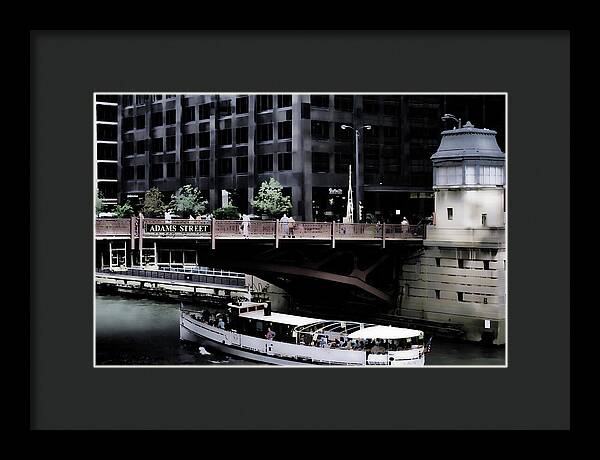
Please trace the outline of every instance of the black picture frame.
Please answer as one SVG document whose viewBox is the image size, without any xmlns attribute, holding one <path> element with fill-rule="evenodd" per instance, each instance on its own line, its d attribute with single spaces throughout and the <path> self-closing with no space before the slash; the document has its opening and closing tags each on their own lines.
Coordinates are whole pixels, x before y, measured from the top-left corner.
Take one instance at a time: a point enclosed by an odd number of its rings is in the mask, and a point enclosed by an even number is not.
<svg viewBox="0 0 600 460">
<path fill-rule="evenodd" d="M 570 424 L 570 296 L 568 283 L 570 266 L 569 221 L 570 201 L 570 35 L 568 31 L 272 31 L 201 31 L 193 32 L 143 31 L 32 31 L 30 35 L 30 188 L 31 229 L 30 344 L 30 427 L 36 429 L 262 429 L 355 429 L 360 428 L 429 429 L 568 428 Z M 508 279 L 508 368 L 493 369 L 419 369 L 388 372 L 344 369 L 148 369 L 94 369 L 92 365 L 93 232 L 90 210 L 93 206 L 93 92 L 153 91 L 159 89 L 176 92 L 286 91 L 351 92 L 508 92 L 509 107 L 507 155 L 510 161 L 508 236 L 510 267 Z M 314 408 L 331 407 L 335 416 L 316 418 Z M 275 56 L 269 65 L 261 66 L 256 50 L 266 59 Z M 199 57 L 211 63 L 209 72 Z M 66 204 L 58 211 L 52 204 Z"/>
</svg>

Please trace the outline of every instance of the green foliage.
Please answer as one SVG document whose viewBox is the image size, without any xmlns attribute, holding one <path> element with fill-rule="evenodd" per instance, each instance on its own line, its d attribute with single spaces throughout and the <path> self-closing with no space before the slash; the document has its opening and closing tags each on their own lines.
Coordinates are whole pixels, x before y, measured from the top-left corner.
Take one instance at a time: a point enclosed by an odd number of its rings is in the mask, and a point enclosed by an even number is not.
<svg viewBox="0 0 600 460">
<path fill-rule="evenodd" d="M 283 196 L 282 192 L 283 188 L 279 182 L 272 178 L 267 182 L 262 182 L 257 199 L 252 201 L 252 204 L 259 213 L 268 215 L 270 217 L 279 217 L 284 213 L 289 212 L 292 208 L 291 200 L 288 196 Z"/>
<path fill-rule="evenodd" d="M 95 203 L 96 215 L 98 215 L 103 211 L 104 207 L 103 199 L 104 197 L 101 191 L 97 189 L 96 199 Z"/>
<path fill-rule="evenodd" d="M 162 218 L 166 209 L 166 206 L 163 201 L 163 197 L 161 192 L 156 186 L 147 192 L 144 199 L 144 203 L 142 209 L 142 213 L 147 217 Z"/>
<path fill-rule="evenodd" d="M 214 218 L 218 220 L 236 220 L 240 218 L 239 209 L 234 205 L 227 205 L 214 211 Z"/>
<path fill-rule="evenodd" d="M 178 189 L 176 193 L 171 198 L 170 207 L 174 212 L 183 218 L 187 218 L 191 215 L 195 217 L 203 213 L 206 209 L 208 204 L 208 200 L 203 200 L 198 188 L 188 184 Z"/>
<path fill-rule="evenodd" d="M 128 200 L 127 202 L 121 205 L 116 206 L 115 210 L 114 211 L 117 218 L 128 218 L 136 214 L 131 204 L 130 204 Z"/>
</svg>

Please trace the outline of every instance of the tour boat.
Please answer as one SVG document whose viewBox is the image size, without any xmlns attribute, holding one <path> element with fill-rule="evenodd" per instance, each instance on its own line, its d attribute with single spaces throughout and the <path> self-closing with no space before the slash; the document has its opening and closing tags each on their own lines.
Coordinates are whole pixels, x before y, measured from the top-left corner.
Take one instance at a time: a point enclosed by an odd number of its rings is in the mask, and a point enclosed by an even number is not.
<svg viewBox="0 0 600 460">
<path fill-rule="evenodd" d="M 361 366 L 424 366 L 425 357 L 424 335 L 422 331 L 410 329 L 356 322 L 326 320 L 273 312 L 269 302 L 258 302 L 245 301 L 238 303 L 229 303 L 227 313 L 213 314 L 207 311 L 191 311 L 182 307 L 180 313 L 180 340 L 200 343 L 203 347 L 250 360 L 269 364 L 295 366 L 336 365 Z"/>
</svg>

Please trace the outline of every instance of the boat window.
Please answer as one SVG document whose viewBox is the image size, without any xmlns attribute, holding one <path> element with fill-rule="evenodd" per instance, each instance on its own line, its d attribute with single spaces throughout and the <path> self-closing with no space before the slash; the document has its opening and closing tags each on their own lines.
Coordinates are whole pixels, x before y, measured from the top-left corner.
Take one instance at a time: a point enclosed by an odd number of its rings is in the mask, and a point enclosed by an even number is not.
<svg viewBox="0 0 600 460">
<path fill-rule="evenodd" d="M 261 321 L 257 321 L 256 324 L 256 330 L 258 331 L 262 331 L 263 329 L 263 322 Z"/>
</svg>

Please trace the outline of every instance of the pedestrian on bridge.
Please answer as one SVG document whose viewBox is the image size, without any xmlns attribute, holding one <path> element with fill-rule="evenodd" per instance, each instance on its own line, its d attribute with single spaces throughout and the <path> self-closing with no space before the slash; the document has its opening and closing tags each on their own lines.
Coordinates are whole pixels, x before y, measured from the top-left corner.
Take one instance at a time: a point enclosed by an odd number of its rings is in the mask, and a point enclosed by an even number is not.
<svg viewBox="0 0 600 460">
<path fill-rule="evenodd" d="M 283 236 L 284 238 L 289 236 L 289 218 L 288 218 L 286 213 L 285 212 L 283 216 L 280 220 L 281 226 L 282 224 Z"/>
<path fill-rule="evenodd" d="M 242 233 L 245 239 L 249 237 L 249 227 L 250 219 L 248 215 L 244 214 L 243 214 L 241 226 Z"/>
</svg>

